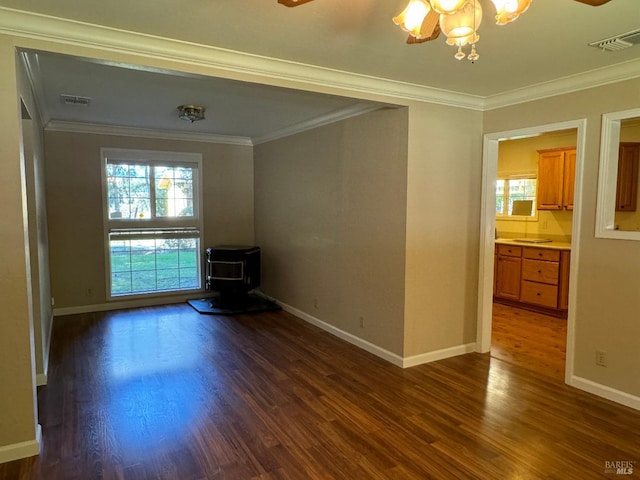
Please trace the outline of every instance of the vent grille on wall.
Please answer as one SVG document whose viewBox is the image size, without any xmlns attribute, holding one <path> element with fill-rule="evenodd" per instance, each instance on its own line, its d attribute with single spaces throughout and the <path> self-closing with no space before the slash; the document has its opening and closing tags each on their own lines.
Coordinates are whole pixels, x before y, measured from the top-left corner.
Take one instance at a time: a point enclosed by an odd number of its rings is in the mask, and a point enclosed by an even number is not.
<svg viewBox="0 0 640 480">
<path fill-rule="evenodd" d="M 67 105 L 82 106 L 86 107 L 90 105 L 91 101 L 91 97 L 87 97 L 72 95 L 62 94 L 60 95 L 61 103 Z"/>
<path fill-rule="evenodd" d="M 640 43 L 640 29 L 637 30 L 605 39 L 590 43 L 589 45 L 603 50 L 612 51 L 616 51 L 629 48 Z"/>
</svg>

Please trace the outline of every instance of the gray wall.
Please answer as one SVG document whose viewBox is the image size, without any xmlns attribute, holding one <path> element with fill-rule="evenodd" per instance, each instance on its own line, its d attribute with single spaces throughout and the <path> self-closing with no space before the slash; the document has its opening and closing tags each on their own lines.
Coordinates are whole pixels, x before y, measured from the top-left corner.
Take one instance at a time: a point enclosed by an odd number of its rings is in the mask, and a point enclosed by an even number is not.
<svg viewBox="0 0 640 480">
<path fill-rule="evenodd" d="M 255 152 L 256 241 L 263 249 L 263 290 L 277 299 L 343 331 L 361 338 L 400 356 L 403 350 L 404 268 L 408 118 L 406 108 L 377 111 L 257 146 Z"/>
</svg>

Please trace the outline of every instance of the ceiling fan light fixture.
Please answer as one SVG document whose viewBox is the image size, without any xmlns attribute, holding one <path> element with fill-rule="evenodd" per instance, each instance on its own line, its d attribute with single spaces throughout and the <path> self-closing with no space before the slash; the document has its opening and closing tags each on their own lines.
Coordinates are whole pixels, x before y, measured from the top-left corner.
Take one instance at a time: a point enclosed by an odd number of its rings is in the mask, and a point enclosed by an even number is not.
<svg viewBox="0 0 640 480">
<path fill-rule="evenodd" d="M 462 47 L 468 44 L 474 44 L 479 41 L 480 37 L 477 33 L 478 32 L 474 32 L 469 35 L 464 37 L 450 37 L 446 39 L 446 43 L 451 46 L 455 46 Z"/>
<path fill-rule="evenodd" d="M 430 0 L 431 7 L 439 14 L 447 15 L 452 14 L 456 12 L 464 6 L 466 0 Z"/>
<path fill-rule="evenodd" d="M 400 14 L 393 18 L 393 22 L 414 37 L 419 37 L 423 21 L 427 16 L 431 9 L 429 3 L 423 0 L 410 0 L 408 5 Z"/>
<path fill-rule="evenodd" d="M 458 60 L 465 58 L 465 54 L 462 50 L 462 47 L 468 44 L 472 44 L 472 50 L 467 58 L 474 63 L 479 57 L 475 45 L 480 38 L 477 32 L 482 20 L 482 8 L 479 0 L 467 0 L 462 7 L 456 13 L 449 15 L 440 15 L 440 28 L 447 38 L 446 43 L 453 46 L 458 46 L 458 50 L 454 57 Z"/>
<path fill-rule="evenodd" d="M 515 20 L 528 9 L 532 1 L 533 0 L 492 0 L 496 8 L 496 23 L 499 25 L 504 25 Z"/>
<path fill-rule="evenodd" d="M 191 104 L 187 104 L 185 105 L 181 105 L 177 107 L 179 114 L 179 118 L 192 123 L 195 121 L 202 120 L 206 117 L 204 115 L 205 107 Z"/>
<path fill-rule="evenodd" d="M 467 38 L 475 34 L 482 21 L 482 8 L 479 0 L 467 0 L 461 9 L 453 14 L 440 16 L 440 26 L 442 31 L 448 38 L 453 40 Z"/>
</svg>

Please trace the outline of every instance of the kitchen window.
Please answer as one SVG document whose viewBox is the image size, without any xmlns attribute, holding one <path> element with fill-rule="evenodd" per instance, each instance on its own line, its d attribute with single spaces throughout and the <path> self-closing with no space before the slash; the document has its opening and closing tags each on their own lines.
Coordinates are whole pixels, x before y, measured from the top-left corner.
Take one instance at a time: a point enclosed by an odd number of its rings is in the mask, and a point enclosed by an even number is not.
<svg viewBox="0 0 640 480">
<path fill-rule="evenodd" d="M 103 190 L 108 296 L 112 298 L 125 296 L 196 290 L 201 289 L 201 214 L 200 185 L 201 155 L 181 153 L 115 149 L 103 149 Z"/>
<path fill-rule="evenodd" d="M 523 213 L 518 211 L 514 212 L 514 201 L 531 201 L 531 209 L 528 215 L 525 212 L 524 216 L 528 216 L 532 217 L 536 215 L 536 178 L 531 176 L 523 177 L 511 176 L 513 177 L 499 178 L 496 182 L 496 216 L 504 216 L 523 215 Z M 517 205 L 528 205 L 528 203 L 519 202 Z"/>
</svg>

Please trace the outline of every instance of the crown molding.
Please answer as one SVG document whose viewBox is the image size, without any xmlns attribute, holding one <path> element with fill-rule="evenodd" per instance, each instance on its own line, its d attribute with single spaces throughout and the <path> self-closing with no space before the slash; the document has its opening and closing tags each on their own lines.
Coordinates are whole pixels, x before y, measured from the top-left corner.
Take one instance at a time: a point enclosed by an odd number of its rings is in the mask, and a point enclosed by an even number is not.
<svg viewBox="0 0 640 480">
<path fill-rule="evenodd" d="M 147 138 L 196 142 L 236 145 L 239 146 L 253 146 L 251 138 L 247 137 L 227 136 L 204 133 L 188 132 L 181 132 L 173 130 L 147 129 L 133 127 L 58 121 L 52 120 L 45 127 L 45 131 L 92 134 Z"/>
<path fill-rule="evenodd" d="M 265 135 L 253 138 L 245 137 L 216 135 L 207 133 L 181 132 L 172 130 L 146 129 L 133 127 L 52 120 L 45 125 L 45 131 L 91 134 L 160 139 L 247 146 L 253 146 L 323 126 L 383 108 L 382 105 L 358 104 L 353 106 L 323 115 Z"/>
<path fill-rule="evenodd" d="M 343 90 L 393 98 L 396 102 L 400 99 L 434 103 L 476 110 L 483 110 L 483 97 L 419 85 L 274 58 L 135 32 L 8 8 L 0 6 L 0 33 L 64 45 L 71 45 L 121 53 L 139 55 L 149 58 L 172 61 L 187 65 L 210 67 L 229 72 L 249 74 L 268 78 L 298 82 L 303 84 L 336 88 Z"/>
<path fill-rule="evenodd" d="M 328 114 L 317 117 L 307 121 L 298 123 L 292 126 L 258 137 L 253 137 L 253 146 L 257 145 L 299 133 L 360 115 L 383 108 L 381 105 L 361 104 L 357 104 L 353 106 L 335 111 Z"/>
<path fill-rule="evenodd" d="M 122 53 L 175 62 L 179 64 L 213 68 L 223 71 L 294 82 L 311 86 L 338 88 L 346 93 L 355 92 L 389 98 L 391 102 L 414 101 L 432 103 L 481 111 L 485 111 L 569 93 L 639 77 L 640 73 L 640 59 L 630 61 L 486 97 L 461 93 L 410 83 L 370 76 L 242 52 L 92 24 L 14 9 L 0 7 L 0 34 L 43 41 L 60 46 L 69 45 L 92 48 L 100 51 Z M 18 48 L 23 47 L 19 42 L 15 42 Z"/>
<path fill-rule="evenodd" d="M 542 99 L 554 96 L 566 94 L 640 77 L 640 58 L 629 61 L 577 74 L 533 85 L 492 96 L 485 97 L 484 110 L 486 111 Z"/>
</svg>

